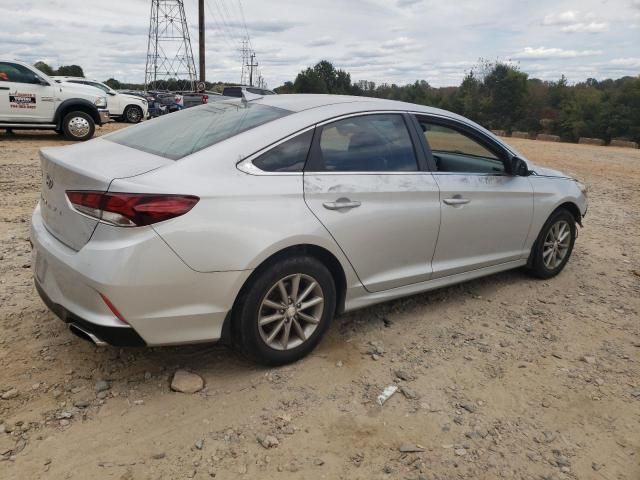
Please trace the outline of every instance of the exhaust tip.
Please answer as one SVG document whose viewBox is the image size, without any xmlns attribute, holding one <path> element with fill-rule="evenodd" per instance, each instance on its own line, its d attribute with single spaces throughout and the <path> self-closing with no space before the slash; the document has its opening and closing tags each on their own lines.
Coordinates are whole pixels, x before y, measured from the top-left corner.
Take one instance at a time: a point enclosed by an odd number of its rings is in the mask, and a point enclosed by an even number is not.
<svg viewBox="0 0 640 480">
<path fill-rule="evenodd" d="M 87 331 L 75 323 L 69 324 L 69 329 L 74 335 L 99 347 L 103 347 L 108 345 L 106 342 L 100 339 L 95 335 Z"/>
</svg>

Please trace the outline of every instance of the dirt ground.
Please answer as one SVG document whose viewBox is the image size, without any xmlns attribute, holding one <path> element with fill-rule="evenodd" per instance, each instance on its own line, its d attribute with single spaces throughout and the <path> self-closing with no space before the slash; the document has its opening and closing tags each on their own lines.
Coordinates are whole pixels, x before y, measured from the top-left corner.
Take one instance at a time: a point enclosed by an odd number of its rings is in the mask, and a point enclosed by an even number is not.
<svg viewBox="0 0 640 480">
<path fill-rule="evenodd" d="M 55 133 L 33 132 L 9 137 L 0 132 L 0 458 L 1 479 L 227 479 L 248 478 L 317 479 L 640 479 L 640 150 L 507 139 L 535 162 L 572 173 L 589 185 L 590 208 L 569 264 L 561 275 L 549 281 L 534 280 L 518 270 L 362 310 L 338 318 L 316 352 L 301 362 L 279 369 L 258 368 L 224 347 L 205 345 L 176 348 L 131 349 L 97 348 L 74 337 L 42 304 L 34 289 L 30 272 L 29 220 L 38 197 L 40 178 L 37 150 L 44 146 L 65 144 Z M 207 382 L 204 390 L 195 394 L 173 393 L 168 386 L 178 367 L 198 373 Z M 375 400 L 387 384 L 403 387 L 381 407 Z M 259 442 L 266 434 L 278 440 L 268 449 Z"/>
</svg>

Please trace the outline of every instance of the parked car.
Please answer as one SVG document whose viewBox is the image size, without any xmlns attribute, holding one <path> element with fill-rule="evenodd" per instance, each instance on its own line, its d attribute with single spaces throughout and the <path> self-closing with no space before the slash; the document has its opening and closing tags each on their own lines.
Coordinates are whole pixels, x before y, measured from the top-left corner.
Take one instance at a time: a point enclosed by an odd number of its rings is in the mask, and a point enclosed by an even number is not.
<svg viewBox="0 0 640 480">
<path fill-rule="evenodd" d="M 228 86 L 223 89 L 222 95 L 230 97 L 234 97 L 239 98 L 243 97 L 243 92 L 247 92 L 254 95 L 258 95 L 262 96 L 267 95 L 276 95 L 275 91 L 249 86 L 237 85 L 239 86 Z"/>
<path fill-rule="evenodd" d="M 148 111 L 148 104 L 146 100 L 136 95 L 124 94 L 113 89 L 104 83 L 82 77 L 62 76 L 51 77 L 59 82 L 84 85 L 94 87 L 101 90 L 108 96 L 109 112 L 112 118 L 130 123 L 137 123 L 146 118 Z"/>
<path fill-rule="evenodd" d="M 9 131 L 20 129 L 54 130 L 72 140 L 86 140 L 92 137 L 96 126 L 109 121 L 109 112 L 107 108 L 107 99 L 103 92 L 91 87 L 67 84 L 63 85 L 57 83 L 50 77 L 28 64 L 20 61 L 0 59 L 0 128 Z"/>
<path fill-rule="evenodd" d="M 101 345 L 166 345 L 227 339 L 249 357 L 266 364 L 282 364 L 302 358 L 317 345 L 336 314 L 523 266 L 536 277 L 549 279 L 561 272 L 569 259 L 587 207 L 586 187 L 563 173 L 534 164 L 484 128 L 456 114 L 423 106 L 373 98 L 321 95 L 273 95 L 254 100 L 229 100 L 196 107 L 110 134 L 81 145 L 41 149 L 43 179 L 40 203 L 33 213 L 31 231 L 35 284 L 46 304 L 64 320 L 76 334 Z"/>
</svg>

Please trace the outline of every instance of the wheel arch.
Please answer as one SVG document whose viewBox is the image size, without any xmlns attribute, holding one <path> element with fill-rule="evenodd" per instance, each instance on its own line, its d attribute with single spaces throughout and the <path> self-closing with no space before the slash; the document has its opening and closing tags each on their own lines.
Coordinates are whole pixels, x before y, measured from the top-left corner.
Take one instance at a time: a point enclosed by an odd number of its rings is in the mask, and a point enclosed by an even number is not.
<svg viewBox="0 0 640 480">
<path fill-rule="evenodd" d="M 539 239 L 540 233 L 548 221 L 558 210 L 563 209 L 569 211 L 574 218 L 576 223 L 582 227 L 582 216 L 579 208 L 576 203 L 570 201 L 566 201 L 556 206 L 546 218 L 540 229 L 534 242 L 531 248 L 527 262 L 527 267 L 531 267 L 533 259 L 533 254 L 537 246 Z"/>
<path fill-rule="evenodd" d="M 100 115 L 96 106 L 87 100 L 81 99 L 69 99 L 62 102 L 57 109 L 54 116 L 54 121 L 58 128 L 62 128 L 62 121 L 67 114 L 73 111 L 81 111 L 91 116 L 96 125 L 101 125 Z"/>
<path fill-rule="evenodd" d="M 566 209 L 572 214 L 575 219 L 576 223 L 582 227 L 582 216 L 579 208 L 576 203 L 570 201 L 566 201 L 555 208 L 548 218 L 555 213 L 558 209 Z"/>
<path fill-rule="evenodd" d="M 222 331 L 222 339 L 226 342 L 232 341 L 233 337 L 232 327 L 233 321 L 233 317 L 232 313 L 235 309 L 237 304 L 242 298 L 244 293 L 256 276 L 269 267 L 281 259 L 293 256 L 309 256 L 316 259 L 321 262 L 327 267 L 333 278 L 336 288 L 336 314 L 343 313 L 345 304 L 347 285 L 346 273 L 342 265 L 336 256 L 331 252 L 325 248 L 314 244 L 298 244 L 283 248 L 267 257 L 258 265 L 244 282 L 238 292 L 234 301 L 233 306 L 225 319 Z"/>
</svg>

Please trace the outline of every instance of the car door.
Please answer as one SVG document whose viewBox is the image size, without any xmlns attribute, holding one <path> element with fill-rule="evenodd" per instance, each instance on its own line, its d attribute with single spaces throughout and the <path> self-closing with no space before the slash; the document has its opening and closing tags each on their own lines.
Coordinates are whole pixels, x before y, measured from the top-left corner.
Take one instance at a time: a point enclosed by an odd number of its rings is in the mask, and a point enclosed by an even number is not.
<svg viewBox="0 0 640 480">
<path fill-rule="evenodd" d="M 531 183 L 526 176 L 510 175 L 508 166 L 511 156 L 502 146 L 480 131 L 468 125 L 452 120 L 416 114 L 417 123 L 425 141 L 426 155 L 440 190 L 441 206 L 441 221 L 438 241 L 433 259 L 433 278 L 437 278 L 517 260 L 527 255 L 524 246 L 532 220 L 533 210 L 533 193 Z"/>
<path fill-rule="evenodd" d="M 401 113 L 371 113 L 346 117 L 318 126 L 304 174 L 304 197 L 307 205 L 329 232 L 350 261 L 363 285 L 368 291 L 375 292 L 427 280 L 431 277 L 431 260 L 436 243 L 440 219 L 438 186 L 430 172 L 426 171 L 426 164 L 423 150 L 414 148 L 420 139 L 414 128 L 408 128 L 409 116 Z"/>
<path fill-rule="evenodd" d="M 7 122 L 32 123 L 50 123 L 54 115 L 54 88 L 29 69 L 20 64 L 9 62 L 0 62 L 0 121 Z"/>
</svg>

